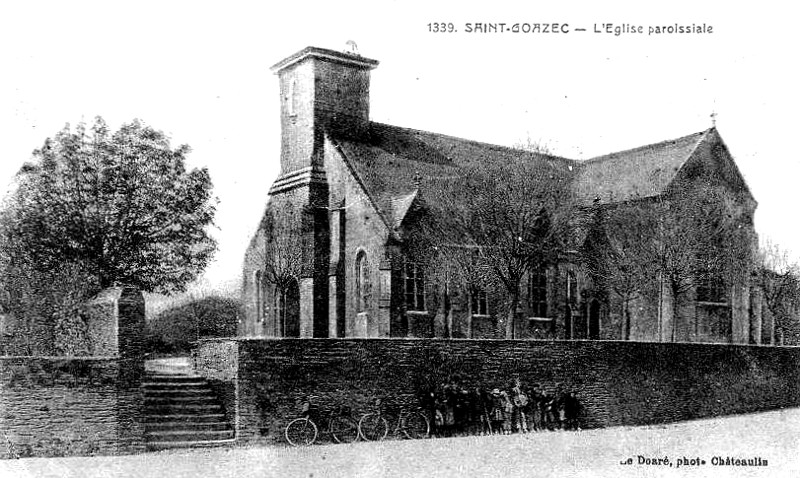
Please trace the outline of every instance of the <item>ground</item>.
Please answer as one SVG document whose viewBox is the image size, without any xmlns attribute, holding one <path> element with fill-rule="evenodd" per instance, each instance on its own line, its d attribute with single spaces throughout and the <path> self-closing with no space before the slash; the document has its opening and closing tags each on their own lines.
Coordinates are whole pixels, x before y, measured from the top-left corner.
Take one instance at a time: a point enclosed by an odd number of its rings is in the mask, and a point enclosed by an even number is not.
<svg viewBox="0 0 800 478">
<path fill-rule="evenodd" d="M 115 457 L 38 458 L 0 461 L 0 477 L 167 477 L 172 478 L 195 477 L 417 477 L 485 476 L 518 477 L 624 477 L 657 476 L 680 477 L 732 476 L 783 477 L 800 476 L 800 409 L 785 410 L 648 427 L 620 427 L 572 432 L 548 432 L 525 435 L 456 438 L 314 446 L 308 448 L 260 447 L 172 451 Z M 712 465 L 713 457 L 767 460 L 768 466 L 749 467 Z M 650 459 L 669 458 L 669 465 L 639 465 L 640 457 Z M 705 465 L 677 467 L 681 458 L 705 460 Z M 632 457 L 633 465 L 620 464 Z"/>
</svg>

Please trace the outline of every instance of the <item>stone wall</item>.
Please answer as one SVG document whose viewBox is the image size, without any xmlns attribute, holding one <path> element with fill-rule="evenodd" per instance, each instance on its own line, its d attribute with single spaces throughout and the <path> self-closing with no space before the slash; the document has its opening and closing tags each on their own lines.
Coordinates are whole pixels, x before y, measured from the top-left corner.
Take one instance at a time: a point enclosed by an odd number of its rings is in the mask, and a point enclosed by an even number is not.
<svg viewBox="0 0 800 478">
<path fill-rule="evenodd" d="M 4 431 L 3 443 L 0 447 L 0 458 L 36 456 L 62 456 L 131 453 L 144 450 L 142 422 L 141 363 L 137 361 L 103 358 L 0 357 L 0 429 Z"/>
<path fill-rule="evenodd" d="M 359 414 L 370 409 L 375 398 L 419 407 L 425 392 L 458 374 L 466 387 L 506 388 L 516 375 L 528 386 L 536 382 L 553 392 L 558 382 L 574 390 L 583 406 L 581 421 L 583 427 L 650 424 L 787 407 L 800 406 L 800 348 L 705 344 L 596 341 L 426 340 L 422 339 L 265 339 L 204 340 L 196 351 L 198 372 L 236 391 L 234 404 L 237 417 L 237 438 L 239 442 L 283 442 L 283 426 L 299 414 L 300 405 L 307 395 L 316 395 L 322 410 L 341 404 L 349 405 Z"/>
<path fill-rule="evenodd" d="M 88 357 L 0 356 L 0 428 L 3 432 L 0 458 L 35 456 L 62 456 L 129 453 L 144 451 L 143 428 L 144 398 L 140 387 L 144 370 L 144 298 L 137 289 L 117 287 L 105 290 L 81 309 L 81 317 L 86 327 L 87 349 L 93 354 Z"/>
</svg>

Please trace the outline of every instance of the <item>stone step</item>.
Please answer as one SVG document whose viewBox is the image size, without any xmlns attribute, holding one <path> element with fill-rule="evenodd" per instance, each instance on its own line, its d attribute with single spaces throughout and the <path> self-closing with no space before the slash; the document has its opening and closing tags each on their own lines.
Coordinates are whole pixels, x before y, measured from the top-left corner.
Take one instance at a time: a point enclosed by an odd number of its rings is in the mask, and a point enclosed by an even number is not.
<svg viewBox="0 0 800 478">
<path fill-rule="evenodd" d="M 146 395 L 144 401 L 145 405 L 172 404 L 196 404 L 217 403 L 217 398 L 207 392 L 206 394 L 200 394 L 185 396 L 156 396 Z"/>
<path fill-rule="evenodd" d="M 233 446 L 235 443 L 235 439 L 231 438 L 232 439 L 211 440 L 201 441 L 167 441 L 163 442 L 155 441 L 151 441 L 146 444 L 147 449 L 152 451 L 175 448 L 201 448 L 212 447 Z"/>
<path fill-rule="evenodd" d="M 223 408 L 217 403 L 196 404 L 188 403 L 183 403 L 175 404 L 172 403 L 168 404 L 145 404 L 145 414 L 149 415 L 166 414 L 199 414 L 221 412 Z"/>
<path fill-rule="evenodd" d="M 146 374 L 143 378 L 144 381 L 161 382 L 179 382 L 179 383 L 195 381 L 205 381 L 203 377 L 199 375 L 191 374 Z"/>
<path fill-rule="evenodd" d="M 213 392 L 210 388 L 206 387 L 204 388 L 196 388 L 186 389 L 182 388 L 170 389 L 148 389 L 144 391 L 146 397 L 168 397 L 191 396 L 213 395 Z"/>
<path fill-rule="evenodd" d="M 178 413 L 166 414 L 158 413 L 156 414 L 148 414 L 144 415 L 144 420 L 146 425 L 157 423 L 184 422 L 203 423 L 225 421 L 227 417 L 221 413 L 204 413 L 184 414 Z"/>
<path fill-rule="evenodd" d="M 212 441 L 234 439 L 234 434 L 233 430 L 212 431 L 206 430 L 181 430 L 179 431 L 167 431 L 149 432 L 145 433 L 145 437 L 148 442 L 176 442 L 199 441 Z"/>
<path fill-rule="evenodd" d="M 196 421 L 178 421 L 150 422 L 145 424 L 145 428 L 146 432 L 155 432 L 177 430 L 175 431 L 184 430 L 217 431 L 231 430 L 231 426 L 225 421 L 212 421 L 208 422 Z"/>
<path fill-rule="evenodd" d="M 149 378 L 144 378 L 141 386 L 154 388 L 157 387 L 179 387 L 202 386 L 208 386 L 208 383 L 204 380 L 200 379 L 180 380 L 153 380 Z"/>
</svg>

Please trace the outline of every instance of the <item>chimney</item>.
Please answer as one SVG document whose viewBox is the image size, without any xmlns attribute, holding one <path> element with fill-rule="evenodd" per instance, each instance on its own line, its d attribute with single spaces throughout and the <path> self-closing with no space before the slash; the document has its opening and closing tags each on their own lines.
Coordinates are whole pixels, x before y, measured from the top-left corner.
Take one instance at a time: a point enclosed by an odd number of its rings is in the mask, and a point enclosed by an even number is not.
<svg viewBox="0 0 800 478">
<path fill-rule="evenodd" d="M 281 156 L 281 175 L 308 168 L 323 170 L 321 149 L 324 132 L 329 132 L 342 135 L 357 136 L 366 132 L 369 124 L 369 91 L 370 71 L 378 65 L 378 61 L 362 57 L 357 52 L 353 44 L 352 52 L 341 52 L 315 47 L 308 47 L 275 64 L 271 70 L 279 76 L 280 93 L 282 141 Z"/>
</svg>

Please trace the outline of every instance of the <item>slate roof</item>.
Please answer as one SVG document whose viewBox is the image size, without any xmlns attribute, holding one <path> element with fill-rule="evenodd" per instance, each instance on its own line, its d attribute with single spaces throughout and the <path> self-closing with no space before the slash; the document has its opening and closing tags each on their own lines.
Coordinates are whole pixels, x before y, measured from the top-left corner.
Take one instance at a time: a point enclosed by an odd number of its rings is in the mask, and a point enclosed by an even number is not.
<svg viewBox="0 0 800 478">
<path fill-rule="evenodd" d="M 415 200 L 421 199 L 435 208 L 438 195 L 447 190 L 446 182 L 459 179 L 460 167 L 492 161 L 547 161 L 551 167 L 571 175 L 574 189 L 580 199 L 590 204 L 596 197 L 606 203 L 662 194 L 701 142 L 713 129 L 666 141 L 581 161 L 473 141 L 445 135 L 371 122 L 369 133 L 358 138 L 349 137 L 329 131 L 329 137 L 353 169 L 389 228 L 394 230 L 398 229 Z"/>
<path fill-rule="evenodd" d="M 439 198 L 448 188 L 447 182 L 456 180 L 461 177 L 460 168 L 470 164 L 478 164 L 490 161 L 547 161 L 555 167 L 566 171 L 573 164 L 571 160 L 422 131 L 376 123 L 371 123 L 369 134 L 360 138 L 338 136 L 334 133 L 329 133 L 330 138 L 354 170 L 389 227 L 398 228 L 415 199 L 421 196 L 428 206 L 436 206 Z"/>
<path fill-rule="evenodd" d="M 663 193 L 703 139 L 711 132 L 713 128 L 705 131 L 674 139 L 609 154 L 578 162 L 579 166 L 574 183 L 574 187 L 578 197 L 588 201 L 598 198 L 602 203 L 613 203 L 635 198 L 651 197 Z"/>
</svg>

